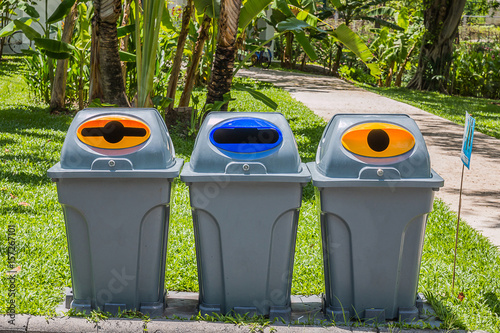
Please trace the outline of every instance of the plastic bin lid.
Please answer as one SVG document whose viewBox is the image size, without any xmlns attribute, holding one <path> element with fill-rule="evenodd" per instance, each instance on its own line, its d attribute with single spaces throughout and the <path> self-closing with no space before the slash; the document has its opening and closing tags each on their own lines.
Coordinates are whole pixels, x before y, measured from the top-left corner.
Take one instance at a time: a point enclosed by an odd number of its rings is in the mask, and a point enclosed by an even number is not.
<svg viewBox="0 0 500 333">
<path fill-rule="evenodd" d="M 413 186 L 428 186 L 439 187 L 443 185 L 443 181 L 441 177 L 431 170 L 429 156 L 424 139 L 415 121 L 408 116 L 403 114 L 374 115 L 370 114 L 338 114 L 333 117 L 326 127 L 318 147 L 315 163 L 309 163 L 308 166 L 312 173 L 314 182 L 333 180 L 348 185 L 357 186 L 363 183 L 371 183 L 375 184 L 381 181 L 404 182 Z"/>
<path fill-rule="evenodd" d="M 176 159 L 173 145 L 166 126 L 162 118 L 156 109 L 95 108 L 83 110 L 77 113 L 70 126 L 63 145 L 60 162 L 47 172 L 50 178 L 105 177 L 133 177 L 137 176 L 146 177 L 170 177 L 175 178 L 178 174 L 182 165 L 182 160 Z"/>
<path fill-rule="evenodd" d="M 288 181 L 307 182 L 311 179 L 307 167 L 301 162 L 294 136 L 287 121 L 281 113 L 247 112 L 211 112 L 206 118 L 202 125 L 198 134 L 190 161 L 184 168 L 181 174 L 181 179 L 188 182 L 197 181 L 209 181 L 214 179 L 213 177 L 224 175 L 233 180 L 243 180 Z"/>
</svg>

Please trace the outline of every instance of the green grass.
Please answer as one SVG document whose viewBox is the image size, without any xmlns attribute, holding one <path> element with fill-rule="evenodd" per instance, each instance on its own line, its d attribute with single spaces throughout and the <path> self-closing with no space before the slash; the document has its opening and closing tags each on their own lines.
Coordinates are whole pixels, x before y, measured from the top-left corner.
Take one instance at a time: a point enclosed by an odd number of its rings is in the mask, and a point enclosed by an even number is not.
<svg viewBox="0 0 500 333">
<path fill-rule="evenodd" d="M 389 98 L 406 103 L 461 125 L 465 124 L 465 111 L 469 112 L 476 120 L 475 130 L 494 137 L 500 139 L 500 100 L 493 100 L 470 97 L 452 96 L 435 92 L 417 91 L 404 88 L 376 88 L 368 85 L 360 84 L 363 88 Z"/>
<path fill-rule="evenodd" d="M 20 67 L 14 63 L 0 63 L 0 280 L 0 313 L 5 313 L 8 298 L 6 274 L 7 229 L 10 224 L 16 225 L 17 262 L 23 269 L 17 276 L 17 312 L 38 315 L 54 315 L 54 307 L 62 300 L 62 287 L 71 285 L 63 216 L 57 197 L 56 187 L 46 176 L 47 169 L 57 162 L 65 134 L 71 121 L 71 116 L 49 116 L 44 107 L 33 102 L 25 88 Z M 462 224 L 458 256 L 456 291 L 451 295 L 451 281 L 456 217 L 441 201 L 436 201 L 434 211 L 429 217 L 422 261 L 419 290 L 424 292 L 444 322 L 443 329 L 459 328 L 497 332 L 500 325 L 500 253 L 487 240 L 466 224 Z M 166 285 L 169 290 L 198 291 L 194 239 L 187 186 L 178 180 L 172 199 L 167 262 Z M 318 294 L 324 291 L 320 232 L 317 220 L 317 209 L 312 185 L 308 185 L 305 190 L 299 225 L 292 290 L 292 294 Z M 300 103 L 292 99 L 289 94 L 268 84 L 254 83 L 255 87 L 275 100 L 289 121 L 296 137 L 303 162 L 313 161 L 325 122 Z M 233 91 L 236 100 L 229 107 L 243 111 L 271 111 L 241 91 Z M 194 144 L 194 139 L 185 137 L 181 131 L 171 130 L 177 155 L 188 160 Z M 459 291 L 466 295 L 461 303 L 456 297 Z M 240 79 L 251 85 L 250 80 Z"/>
</svg>

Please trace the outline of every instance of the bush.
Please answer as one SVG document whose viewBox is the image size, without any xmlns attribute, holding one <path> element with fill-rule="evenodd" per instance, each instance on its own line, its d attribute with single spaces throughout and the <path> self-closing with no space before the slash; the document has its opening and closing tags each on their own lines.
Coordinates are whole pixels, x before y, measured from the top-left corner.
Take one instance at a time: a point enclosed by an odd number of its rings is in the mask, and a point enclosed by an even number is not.
<svg viewBox="0 0 500 333">
<path fill-rule="evenodd" d="M 500 49 L 497 45 L 486 43 L 463 43 L 455 51 L 450 75 L 451 83 L 450 92 L 457 95 L 478 97 L 496 99 L 500 99 Z"/>
</svg>

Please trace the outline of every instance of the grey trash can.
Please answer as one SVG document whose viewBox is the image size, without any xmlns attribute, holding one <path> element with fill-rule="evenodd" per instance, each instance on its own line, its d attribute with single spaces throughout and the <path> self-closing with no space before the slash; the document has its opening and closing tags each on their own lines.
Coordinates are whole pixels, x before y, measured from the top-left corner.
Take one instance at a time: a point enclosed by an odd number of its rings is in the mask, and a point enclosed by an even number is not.
<svg viewBox="0 0 500 333">
<path fill-rule="evenodd" d="M 415 122 L 406 115 L 360 115 L 338 114 L 331 119 L 324 132 L 317 151 L 316 162 L 308 163 L 321 208 L 320 215 L 324 261 L 325 289 L 324 309 L 327 315 L 339 321 L 349 318 L 384 320 L 389 319 L 411 320 L 418 319 L 418 312 L 415 306 L 420 264 L 427 216 L 432 210 L 434 194 L 444 183 L 443 179 L 431 169 L 429 155 L 423 138 Z"/>
<path fill-rule="evenodd" d="M 162 315 L 165 307 L 165 295 L 164 288 L 170 193 L 173 179 L 178 176 L 183 160 L 174 158 L 174 149 L 165 124 L 156 109 L 124 109 L 112 108 L 83 110 L 77 113 L 68 131 L 61 153 L 61 161 L 48 170 L 48 175 L 57 185 L 58 197 L 63 209 L 65 219 L 71 270 L 73 295 L 71 308 L 89 313 L 93 308 L 115 313 L 119 310 L 137 310 L 153 316 Z"/>
<path fill-rule="evenodd" d="M 285 118 L 280 113 L 212 112 L 206 118 L 200 129 L 191 158 L 181 173 L 181 180 L 188 183 L 193 214 L 199 281 L 199 309 L 202 314 L 226 313 L 268 315 L 272 318 L 279 317 L 289 320 L 291 311 L 290 297 L 296 234 L 303 186 L 310 181 L 310 173 L 300 159 L 292 132 Z"/>
</svg>

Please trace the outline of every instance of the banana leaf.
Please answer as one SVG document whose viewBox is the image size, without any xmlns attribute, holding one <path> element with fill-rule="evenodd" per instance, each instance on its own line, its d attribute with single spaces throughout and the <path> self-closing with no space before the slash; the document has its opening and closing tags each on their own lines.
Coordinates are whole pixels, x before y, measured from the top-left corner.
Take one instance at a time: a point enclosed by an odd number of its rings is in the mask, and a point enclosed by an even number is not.
<svg viewBox="0 0 500 333">
<path fill-rule="evenodd" d="M 205 13 L 211 18 L 218 18 L 220 13 L 220 0 L 197 0 L 193 2 L 198 13 Z"/>
<path fill-rule="evenodd" d="M 35 38 L 34 41 L 36 46 L 39 48 L 52 53 L 70 53 L 76 49 L 73 45 L 60 41 L 47 38 Z"/>
<path fill-rule="evenodd" d="M 122 38 L 134 32 L 135 30 L 135 24 L 130 24 L 130 25 L 118 27 L 117 30 L 118 38 Z"/>
<path fill-rule="evenodd" d="M 376 63 L 370 63 L 374 58 L 372 53 L 364 43 L 361 38 L 348 27 L 344 23 L 339 26 L 330 34 L 343 44 L 365 63 L 366 66 L 370 69 L 371 75 L 378 78 L 381 73 L 380 69 Z"/>
<path fill-rule="evenodd" d="M 239 20 L 239 28 L 244 29 L 247 27 L 250 22 L 272 2 L 272 0 L 247 0 L 243 5 L 241 9 Z"/>
<path fill-rule="evenodd" d="M 128 52 L 123 51 L 119 51 L 120 59 L 121 61 L 128 62 L 136 62 L 136 55 Z"/>
<path fill-rule="evenodd" d="M 14 23 L 17 29 L 22 30 L 25 35 L 28 39 L 33 40 L 36 38 L 41 38 L 41 34 L 36 31 L 36 30 L 32 28 L 27 24 L 28 22 L 31 23 L 30 21 L 26 21 L 26 23 L 25 23 L 21 20 L 16 19 L 15 21 L 14 19 Z"/>
<path fill-rule="evenodd" d="M 63 0 L 55 10 L 52 14 L 47 21 L 48 24 L 52 24 L 61 21 L 70 11 L 76 1 L 77 0 Z"/>
<path fill-rule="evenodd" d="M 32 18 L 36 19 L 40 18 L 40 15 L 36 9 L 27 2 L 25 1 L 21 1 L 17 6 L 17 8 L 22 10 L 23 11 Z"/>
<path fill-rule="evenodd" d="M 70 58 L 72 54 L 71 53 L 61 52 L 53 52 L 45 50 L 42 50 L 43 53 L 48 57 L 54 59 L 61 60 Z"/>
<path fill-rule="evenodd" d="M 242 84 L 237 83 L 233 83 L 233 85 L 232 85 L 234 89 L 242 90 L 249 93 L 252 97 L 259 101 L 263 103 L 267 106 L 274 110 L 276 110 L 278 106 L 278 104 L 268 97 L 262 93 Z"/>
</svg>

